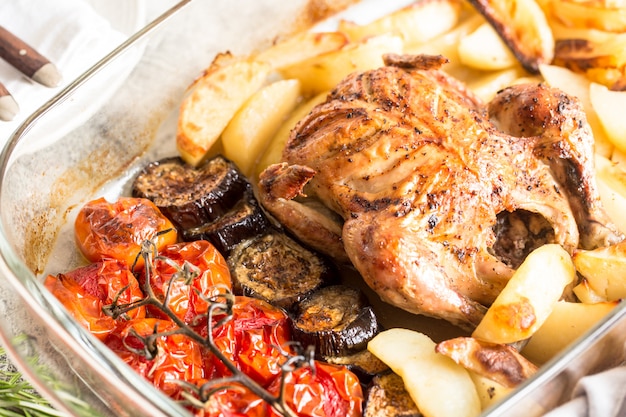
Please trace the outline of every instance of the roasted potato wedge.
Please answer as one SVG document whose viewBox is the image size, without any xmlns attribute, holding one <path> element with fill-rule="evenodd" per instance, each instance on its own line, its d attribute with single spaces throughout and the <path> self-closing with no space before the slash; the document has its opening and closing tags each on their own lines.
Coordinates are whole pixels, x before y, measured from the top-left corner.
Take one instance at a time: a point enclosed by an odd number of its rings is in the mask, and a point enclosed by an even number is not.
<svg viewBox="0 0 626 417">
<path fill-rule="evenodd" d="M 540 64 L 551 64 L 554 54 L 554 39 L 545 14 L 535 0 L 468 0 L 486 19 L 494 28 L 508 46 L 524 68 L 532 73 L 538 73 Z"/>
<path fill-rule="evenodd" d="M 472 371 L 468 371 L 478 393 L 481 403 L 482 410 L 484 410 L 503 400 L 513 389 L 504 386 L 488 378 L 478 374 Z"/>
<path fill-rule="evenodd" d="M 590 288 L 601 297 L 605 297 L 607 301 L 612 301 L 619 300 L 626 297 L 626 242 L 621 242 L 613 245 L 592 250 L 577 250 L 573 256 L 573 261 L 577 271 L 586 279 Z"/>
<path fill-rule="evenodd" d="M 279 80 L 262 88 L 251 96 L 237 112 L 222 133 L 222 143 L 224 151 L 224 156 L 234 162 L 245 175 L 250 175 L 253 171 L 256 161 L 268 145 L 279 126 L 283 123 L 299 102 L 300 96 L 300 82 L 296 80 Z"/>
<path fill-rule="evenodd" d="M 410 330 L 398 328 L 393 328 L 380 333 L 368 343 L 368 350 L 388 365 L 394 372 L 402 377 L 407 390 L 421 412 L 427 417 L 462 417 L 479 416 L 481 409 L 480 400 L 473 382 L 467 371 L 448 357 L 435 352 L 435 342 L 424 334 Z"/>
<path fill-rule="evenodd" d="M 346 34 L 351 42 L 358 42 L 370 37 L 385 34 L 393 34 L 401 37 L 406 45 L 426 43 L 432 39 L 449 31 L 457 24 L 461 10 L 461 3 L 457 0 L 431 0 L 429 1 L 419 1 L 386 15 L 366 24 L 359 24 L 344 20 L 339 21 L 338 31 Z"/>
<path fill-rule="evenodd" d="M 362 42 L 349 44 L 337 51 L 320 55 L 284 68 L 280 71 L 284 78 L 301 80 L 302 92 L 305 96 L 311 96 L 330 90 L 346 76 L 352 72 L 376 68 L 383 65 L 382 55 L 386 53 L 400 53 L 404 47 L 400 37 L 386 34 L 366 39 Z"/>
<path fill-rule="evenodd" d="M 514 388 L 535 374 L 538 368 L 515 349 L 509 345 L 492 343 L 478 340 L 471 337 L 460 337 L 439 342 L 436 347 L 436 352 L 445 355 L 464 367 L 480 375 L 495 381 L 508 388 Z"/>
<path fill-rule="evenodd" d="M 581 336 L 615 308 L 618 302 L 600 302 L 592 304 L 560 301 L 554 305 L 551 315 L 530 339 L 523 349 L 522 354 L 530 360 L 539 365 L 546 363 Z"/>
<path fill-rule="evenodd" d="M 328 92 L 323 92 L 308 100 L 299 104 L 286 121 L 282 123 L 270 141 L 258 162 L 255 171 L 257 176 L 267 167 L 272 164 L 280 162 L 282 157 L 282 153 L 291 131 L 302 118 L 311 111 L 311 109 L 325 100 Z"/>
<path fill-rule="evenodd" d="M 467 36 L 459 40 L 458 47 L 458 53 L 461 63 L 470 67 L 487 71 L 507 69 L 512 67 L 517 63 L 517 59 L 495 30 L 490 24 L 485 22 L 474 31 Z"/>
<path fill-rule="evenodd" d="M 617 91 L 626 89 L 626 36 L 617 35 L 597 43 L 587 39 L 561 39 L 555 42 L 555 51 L 554 64 L 567 68 L 575 72 L 583 74 L 591 80 L 599 83 Z"/>
<path fill-rule="evenodd" d="M 188 163 L 197 167 L 205 157 L 210 148 L 216 143 L 223 131 L 235 114 L 248 99 L 265 84 L 270 71 L 269 64 L 248 60 L 236 60 L 223 66 L 224 59 L 218 57 L 199 79 L 195 81 L 187 95 L 183 100 L 180 107 L 177 129 L 176 142 L 177 148 L 182 158 Z"/>
<path fill-rule="evenodd" d="M 590 28 L 614 32 L 622 32 L 626 31 L 626 6 L 617 2 L 611 2 L 604 0 L 588 0 L 584 1 L 576 0 L 543 0 L 543 8 L 556 20 L 569 27 Z"/>
<path fill-rule="evenodd" d="M 516 271 L 507 284 L 490 307 L 482 320 L 471 335 L 480 340 L 495 343 L 508 344 L 526 339 L 536 332 L 550 314 L 554 305 L 561 297 L 567 285 L 573 282 L 576 272 L 570 255 L 559 244 L 548 244 L 540 247 L 531 252 Z"/>
<path fill-rule="evenodd" d="M 524 76 L 523 70 L 519 67 L 515 67 L 498 71 L 494 71 L 475 77 L 467 83 L 467 85 L 471 91 L 484 101 L 487 102 L 491 100 L 497 93 L 497 92 L 514 83 Z"/>
<path fill-rule="evenodd" d="M 615 225 L 622 233 L 626 233 L 626 218 L 624 214 L 626 211 L 626 171 L 624 171 L 626 165 L 615 163 L 600 155 L 596 155 L 595 161 L 596 171 L 596 181 L 602 204 L 609 217 Z"/>
<path fill-rule="evenodd" d="M 591 104 L 595 111 L 607 137 L 616 148 L 622 152 L 626 152 L 626 119 L 624 116 L 624 109 L 626 109 L 626 91 L 611 91 L 606 86 L 591 82 L 589 91 Z"/>
<path fill-rule="evenodd" d="M 273 69 L 279 69 L 293 65 L 319 55 L 339 50 L 346 45 L 349 41 L 345 34 L 338 32 L 312 32 L 306 31 L 279 41 L 271 47 L 261 51 L 251 57 L 256 61 L 268 63 Z"/>
<path fill-rule="evenodd" d="M 602 303 L 607 302 L 606 297 L 601 296 L 594 291 L 589 285 L 588 281 L 584 278 L 573 288 L 573 292 L 577 298 L 581 303 L 589 304 Z"/>
</svg>

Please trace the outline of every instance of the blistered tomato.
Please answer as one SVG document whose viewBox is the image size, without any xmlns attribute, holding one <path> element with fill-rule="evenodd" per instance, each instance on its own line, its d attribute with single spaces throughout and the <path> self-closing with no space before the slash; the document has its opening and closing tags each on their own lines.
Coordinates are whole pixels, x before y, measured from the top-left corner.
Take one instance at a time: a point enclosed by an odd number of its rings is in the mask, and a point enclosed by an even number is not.
<svg viewBox="0 0 626 417">
<path fill-rule="evenodd" d="M 150 283 L 155 295 L 163 301 L 168 292 L 167 305 L 173 313 L 187 323 L 192 323 L 201 315 L 206 315 L 208 305 L 207 298 L 215 294 L 222 294 L 232 288 L 231 279 L 228 265 L 223 257 L 209 241 L 199 240 L 199 241 L 176 243 L 163 248 L 154 263 L 154 268 L 151 272 Z M 157 317 L 166 318 L 166 316 L 155 307 L 151 306 L 150 313 Z M 186 273 L 194 274 L 194 278 L 186 281 Z M 145 280 L 145 276 L 142 276 L 141 281 Z"/>
<path fill-rule="evenodd" d="M 202 409 L 193 410 L 196 417 L 266 417 L 273 416 L 270 405 L 253 393 L 245 386 L 237 383 L 229 383 L 223 385 L 222 389 L 216 390 L 209 398 Z"/>
<path fill-rule="evenodd" d="M 280 367 L 285 360 L 284 352 L 289 352 L 288 342 L 291 335 L 288 317 L 284 311 L 264 301 L 248 297 L 238 296 L 233 307 L 233 315 L 232 320 L 223 325 L 213 329 L 214 344 L 241 370 L 263 386 L 268 385 L 281 371 Z M 219 376 L 229 375 L 228 371 L 222 363 L 214 358 L 214 368 Z"/>
<path fill-rule="evenodd" d="M 123 262 L 115 260 L 107 260 L 81 267 L 64 274 L 50 275 L 45 279 L 44 284 L 49 291 L 61 302 L 75 319 L 97 337 L 103 339 L 113 330 L 119 322 L 129 318 L 140 318 L 145 316 L 145 309 L 142 307 L 131 310 L 125 316 L 115 320 L 111 317 L 103 313 L 103 306 L 110 305 L 116 300 L 117 304 L 126 304 L 141 300 L 143 296 L 137 281 L 127 265 Z"/>
<path fill-rule="evenodd" d="M 153 239 L 158 249 L 177 241 L 177 232 L 173 225 L 150 200 L 140 198 L 122 197 L 115 202 L 109 202 L 103 198 L 96 199 L 85 204 L 78 213 L 74 226 L 76 241 L 79 249 L 88 260 L 94 262 L 104 259 L 114 259 L 121 260 L 132 266 L 141 248 L 142 242 Z M 143 266 L 143 260 L 139 257 L 136 267 Z M 157 234 L 168 230 L 168 233 Z"/>
<path fill-rule="evenodd" d="M 314 370 L 308 366 L 297 369 L 293 372 L 286 374 L 285 383 L 285 395 L 287 404 L 301 417 L 362 417 L 363 392 L 358 378 L 344 366 L 339 366 L 316 361 Z M 277 396 L 281 386 L 280 380 L 276 378 L 268 390 Z"/>
<path fill-rule="evenodd" d="M 205 356 L 201 346 L 186 336 L 178 333 L 162 335 L 157 335 L 152 344 L 146 344 L 144 339 L 156 332 L 161 333 L 167 332 L 177 329 L 176 325 L 170 321 L 153 318 L 132 319 L 123 324 L 105 339 L 105 343 L 126 363 L 155 386 L 173 398 L 178 399 L 184 387 L 178 382 L 183 381 L 196 385 L 201 385 L 205 380 Z"/>
</svg>

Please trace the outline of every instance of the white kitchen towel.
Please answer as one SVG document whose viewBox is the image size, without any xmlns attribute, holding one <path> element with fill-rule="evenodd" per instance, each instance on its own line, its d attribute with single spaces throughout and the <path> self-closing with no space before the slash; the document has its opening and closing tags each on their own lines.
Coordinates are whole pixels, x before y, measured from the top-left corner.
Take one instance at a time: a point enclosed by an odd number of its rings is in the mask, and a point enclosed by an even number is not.
<svg viewBox="0 0 626 417">
<path fill-rule="evenodd" d="M 584 377 L 576 385 L 570 401 L 548 413 L 543 417 L 626 417 L 626 365 L 596 374 Z"/>
<path fill-rule="evenodd" d="M 6 141 L 24 119 L 122 42 L 130 35 L 125 29 L 134 30 L 144 23 L 143 0 L 138 4 L 132 0 L 0 0 L 0 24 L 32 47 L 56 65 L 63 77 L 59 86 L 52 88 L 41 85 L 31 80 L 0 58 L 0 80 L 8 89 L 20 107 L 18 115 L 10 122 L 0 121 L 0 150 Z M 101 15 L 100 10 L 109 10 L 122 23 L 116 29 L 112 24 L 111 19 Z"/>
</svg>

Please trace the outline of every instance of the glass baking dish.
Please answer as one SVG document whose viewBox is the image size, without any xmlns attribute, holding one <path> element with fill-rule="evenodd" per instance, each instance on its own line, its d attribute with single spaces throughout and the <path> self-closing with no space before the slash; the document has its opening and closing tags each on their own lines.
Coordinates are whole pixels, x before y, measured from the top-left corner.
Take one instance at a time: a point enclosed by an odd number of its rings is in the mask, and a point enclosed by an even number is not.
<svg viewBox="0 0 626 417">
<path fill-rule="evenodd" d="M 278 35 L 293 31 L 299 24 L 306 24 L 309 2 L 268 0 L 213 1 L 187 0 L 178 3 L 123 44 L 45 105 L 16 130 L 0 155 L 0 315 L 0 340 L 14 362 L 39 391 L 59 409 L 71 416 L 186 416 L 187 412 L 148 384 L 73 320 L 40 283 L 47 272 L 58 272 L 79 264 L 70 229 L 77 207 L 96 196 L 114 197 L 125 193 L 128 180 L 148 161 L 175 154 L 174 138 L 177 110 L 186 88 L 219 52 L 229 50 L 238 55 L 267 45 Z M 626 337 L 626 307 L 620 306 L 573 346 L 554 359 L 494 409 L 485 411 L 486 416 L 538 416 L 565 400 L 580 377 L 623 362 Z M 438 322 L 425 320 L 423 325 L 443 334 L 450 329 Z M 95 97 L 107 97 L 97 108 L 90 106 Z M 376 1 L 366 1 L 372 9 Z M 111 91 L 111 84 L 121 86 Z M 394 324 L 395 316 L 386 319 Z"/>
</svg>

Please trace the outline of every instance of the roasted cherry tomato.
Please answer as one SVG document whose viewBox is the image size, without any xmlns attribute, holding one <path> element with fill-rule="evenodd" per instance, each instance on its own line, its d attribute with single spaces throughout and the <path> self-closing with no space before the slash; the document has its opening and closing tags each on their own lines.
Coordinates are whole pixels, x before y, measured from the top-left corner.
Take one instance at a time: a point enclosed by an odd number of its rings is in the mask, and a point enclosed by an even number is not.
<svg viewBox="0 0 626 417">
<path fill-rule="evenodd" d="M 285 360 L 283 349 L 289 352 L 288 342 L 291 336 L 288 316 L 284 311 L 261 300 L 242 296 L 238 296 L 234 305 L 232 320 L 221 326 L 213 328 L 213 336 L 215 344 L 236 366 L 260 384 L 265 386 L 281 373 L 280 366 Z M 219 376 L 230 375 L 229 371 L 218 359 L 214 357 L 214 368 Z"/>
<path fill-rule="evenodd" d="M 129 318 L 143 318 L 146 310 L 142 307 L 130 310 L 126 315 L 115 320 L 111 317 L 104 314 L 102 310 L 103 306 L 110 305 L 116 300 L 118 305 L 131 303 L 144 298 L 137 281 L 127 265 L 123 262 L 115 260 L 106 260 L 100 262 L 81 267 L 64 274 L 50 275 L 46 278 L 44 284 L 68 310 L 75 319 L 100 339 L 104 339 L 116 326 L 119 322 Z"/>
<path fill-rule="evenodd" d="M 88 260 L 94 262 L 104 259 L 116 259 L 124 261 L 129 265 L 133 265 L 144 241 L 154 239 L 158 250 L 177 241 L 177 232 L 173 225 L 150 200 L 138 198 L 122 197 L 112 203 L 102 198 L 91 201 L 85 204 L 80 211 L 75 221 L 75 236 L 79 249 Z M 138 267 L 143 265 L 143 260 L 140 256 L 136 265 Z M 156 235 L 169 229 L 167 233 Z"/>
<path fill-rule="evenodd" d="M 235 383 L 228 383 L 221 389 L 212 394 L 202 410 L 193 410 L 196 417 L 268 417 L 272 415 L 271 409 L 270 405 L 253 393 L 245 386 Z"/>
<path fill-rule="evenodd" d="M 315 370 L 309 367 L 303 367 L 285 375 L 285 393 L 287 404 L 301 417 L 362 417 L 363 392 L 359 379 L 350 371 L 346 367 L 328 364 L 323 362 L 315 361 Z M 280 389 L 280 378 L 276 378 L 267 390 L 277 395 Z"/>
<path fill-rule="evenodd" d="M 143 339 L 153 334 L 167 332 L 178 328 L 173 322 L 154 318 L 144 318 L 131 320 L 123 324 L 113 332 L 105 339 L 105 343 L 123 360 L 156 387 L 175 399 L 179 399 L 183 388 L 179 381 L 185 381 L 192 384 L 199 385 L 206 381 L 205 374 L 205 361 L 206 357 L 203 353 L 203 348 L 185 335 L 179 334 L 159 335 L 155 338 L 152 346 L 147 346 Z"/>
<path fill-rule="evenodd" d="M 164 299 L 169 288 L 168 307 L 180 318 L 191 324 L 199 315 L 207 314 L 208 302 L 202 298 L 226 292 L 218 285 L 225 286 L 229 291 L 232 286 L 228 264 L 224 258 L 210 242 L 202 240 L 198 241 L 177 243 L 164 247 L 155 261 L 154 268 L 151 272 L 150 284 L 156 297 Z M 158 308 L 151 306 L 149 312 L 156 317 L 167 318 Z M 186 282 L 184 273 L 185 269 L 198 275 L 189 282 Z M 145 280 L 145 277 L 139 279 Z"/>
</svg>

